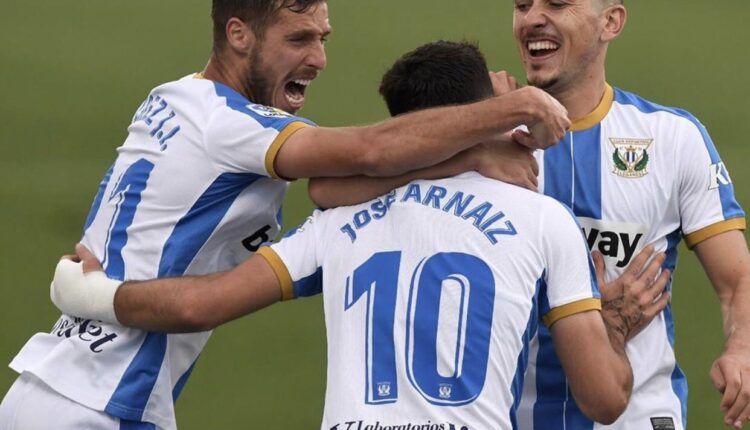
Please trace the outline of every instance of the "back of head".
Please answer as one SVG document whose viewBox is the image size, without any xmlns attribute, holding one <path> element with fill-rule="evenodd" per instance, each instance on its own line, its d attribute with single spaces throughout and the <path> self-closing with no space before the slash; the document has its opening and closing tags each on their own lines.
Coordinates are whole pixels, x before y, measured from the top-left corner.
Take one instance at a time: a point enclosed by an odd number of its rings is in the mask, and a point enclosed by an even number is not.
<svg viewBox="0 0 750 430">
<path fill-rule="evenodd" d="M 488 98 L 493 95 L 492 85 L 484 56 L 474 44 L 463 42 L 438 41 L 423 45 L 399 58 L 383 77 L 380 87 L 380 91 L 392 116 L 415 110 L 439 106 L 470 103 Z"/>
<path fill-rule="evenodd" d="M 225 29 L 228 22 L 233 16 L 250 25 L 256 37 L 262 40 L 268 26 L 274 23 L 280 11 L 285 8 L 297 13 L 304 13 L 311 7 L 326 0 L 212 0 L 213 42 L 214 50 L 218 50 L 224 46 L 226 38 Z"/>
</svg>

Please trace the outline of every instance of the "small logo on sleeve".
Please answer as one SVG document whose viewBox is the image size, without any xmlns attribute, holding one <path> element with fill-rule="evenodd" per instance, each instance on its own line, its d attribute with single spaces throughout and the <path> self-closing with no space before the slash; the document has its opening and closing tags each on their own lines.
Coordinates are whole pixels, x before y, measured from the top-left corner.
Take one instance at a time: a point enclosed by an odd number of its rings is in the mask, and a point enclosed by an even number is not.
<svg viewBox="0 0 750 430">
<path fill-rule="evenodd" d="M 653 429 L 654 430 L 675 430 L 675 426 L 673 418 L 669 417 L 651 417 L 650 419 Z"/>
<path fill-rule="evenodd" d="M 292 115 L 282 110 L 272 107 L 256 104 L 248 104 L 246 107 L 250 110 L 261 116 L 271 118 L 287 118 L 292 116 Z"/>
<path fill-rule="evenodd" d="M 627 178 L 639 178 L 648 174 L 647 168 L 650 158 L 647 151 L 653 142 L 653 139 L 612 138 L 609 138 L 610 142 L 614 146 L 615 150 L 612 157 L 614 168 L 613 172 L 619 176 Z"/>
<path fill-rule="evenodd" d="M 732 181 L 730 176 L 728 170 L 723 162 L 721 162 L 710 165 L 710 181 L 709 190 L 717 189 L 721 186 L 731 185 Z"/>
</svg>

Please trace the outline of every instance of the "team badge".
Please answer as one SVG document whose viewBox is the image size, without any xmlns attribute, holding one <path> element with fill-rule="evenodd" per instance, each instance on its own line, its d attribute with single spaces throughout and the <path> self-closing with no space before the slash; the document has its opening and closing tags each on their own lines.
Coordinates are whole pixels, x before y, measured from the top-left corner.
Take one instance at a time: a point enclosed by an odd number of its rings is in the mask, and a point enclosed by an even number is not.
<svg viewBox="0 0 750 430">
<path fill-rule="evenodd" d="M 380 397 L 389 396 L 391 392 L 391 386 L 390 382 L 380 382 L 382 383 L 378 383 L 378 394 Z"/>
<path fill-rule="evenodd" d="M 613 173 L 625 178 L 639 178 L 644 176 L 648 173 L 647 168 L 649 161 L 649 155 L 647 151 L 653 142 L 653 139 L 610 138 L 609 140 L 615 149 L 612 156 L 614 167 Z"/>
<path fill-rule="evenodd" d="M 292 115 L 282 110 L 272 107 L 256 104 L 249 104 L 245 106 L 250 110 L 261 116 L 271 118 L 284 118 L 291 117 Z"/>
<path fill-rule="evenodd" d="M 452 385 L 450 384 L 440 384 L 438 389 L 439 393 L 439 397 L 442 399 L 450 399 L 452 395 Z"/>
</svg>

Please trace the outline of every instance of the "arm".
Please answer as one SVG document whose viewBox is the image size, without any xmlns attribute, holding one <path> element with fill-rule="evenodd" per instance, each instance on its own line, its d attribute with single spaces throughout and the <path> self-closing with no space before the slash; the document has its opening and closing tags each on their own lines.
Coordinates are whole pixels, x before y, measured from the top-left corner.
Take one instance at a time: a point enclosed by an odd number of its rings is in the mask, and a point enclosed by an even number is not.
<svg viewBox="0 0 750 430">
<path fill-rule="evenodd" d="M 62 260 L 58 265 L 52 285 L 51 297 L 56 306 L 65 313 L 86 318 L 93 318 L 151 331 L 184 332 L 204 331 L 275 303 L 281 299 L 281 291 L 279 281 L 265 258 L 259 255 L 255 255 L 231 271 L 212 275 L 162 279 L 123 283 L 105 278 L 98 260 L 82 244 L 75 249 L 82 264 L 75 264 L 68 260 Z M 104 299 L 97 300 L 101 292 Z"/>
<path fill-rule="evenodd" d="M 396 117 L 371 126 L 338 128 L 304 128 L 291 135 L 279 151 L 274 161 L 275 171 L 281 176 L 286 178 L 365 175 L 370 176 L 395 176 L 403 173 L 437 164 L 480 142 L 489 141 L 521 124 L 544 123 L 550 130 L 550 141 L 540 143 L 545 147 L 553 144 L 562 137 L 570 124 L 565 108 L 545 92 L 532 87 L 527 87 L 507 94 L 472 104 L 428 109 Z"/>
<path fill-rule="evenodd" d="M 477 145 L 454 156 L 448 160 L 434 166 L 421 169 L 398 176 L 381 178 L 361 176 L 339 178 L 333 177 L 310 179 L 308 189 L 310 197 L 318 207 L 325 208 L 358 204 L 370 200 L 417 179 L 438 179 L 456 175 L 468 171 L 476 170 L 485 176 L 527 188 L 536 191 L 537 183 L 538 166 L 531 150 L 515 143 L 509 135 L 504 135 L 503 139 L 496 143 Z"/>
<path fill-rule="evenodd" d="M 714 363 L 710 372 L 711 379 L 719 391 L 723 393 L 721 408 L 726 412 L 725 424 L 740 428 L 750 415 L 750 255 L 742 231 L 732 230 L 709 238 L 697 244 L 694 249 L 710 280 L 719 298 L 723 317 L 723 325 L 726 339 L 724 350 L 719 358 Z"/>
<path fill-rule="evenodd" d="M 633 381 L 631 368 L 625 352 L 624 344 L 619 342 L 611 342 L 599 312 L 589 311 L 564 318 L 555 323 L 551 328 L 555 349 L 563 367 L 576 402 L 584 414 L 599 423 L 612 424 L 626 408 L 631 394 Z"/>
</svg>

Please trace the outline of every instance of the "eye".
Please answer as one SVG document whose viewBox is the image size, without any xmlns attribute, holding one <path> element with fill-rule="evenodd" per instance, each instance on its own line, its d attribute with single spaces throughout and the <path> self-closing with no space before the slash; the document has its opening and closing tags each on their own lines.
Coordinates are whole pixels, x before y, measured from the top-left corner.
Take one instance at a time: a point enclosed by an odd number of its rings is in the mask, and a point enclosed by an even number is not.
<svg viewBox="0 0 750 430">
<path fill-rule="evenodd" d="M 515 5 L 515 9 L 520 12 L 527 12 L 530 7 L 530 3 L 528 2 L 516 2 Z"/>
<path fill-rule="evenodd" d="M 556 1 L 552 1 L 550 2 L 549 3 L 550 7 L 557 9 L 561 9 L 567 6 L 567 3 L 563 2 Z"/>
</svg>

